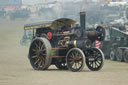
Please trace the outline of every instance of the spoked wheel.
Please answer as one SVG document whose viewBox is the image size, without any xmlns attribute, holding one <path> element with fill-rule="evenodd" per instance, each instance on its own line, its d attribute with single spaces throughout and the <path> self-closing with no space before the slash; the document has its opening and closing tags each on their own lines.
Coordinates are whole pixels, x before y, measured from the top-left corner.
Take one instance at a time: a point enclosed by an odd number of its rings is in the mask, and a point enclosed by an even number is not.
<svg viewBox="0 0 128 85">
<path fill-rule="evenodd" d="M 116 57 L 115 50 L 111 50 L 110 53 L 110 60 L 115 61 L 116 59 Z"/>
<path fill-rule="evenodd" d="M 104 55 L 102 51 L 98 48 L 93 48 L 91 49 L 86 52 L 86 57 L 87 55 L 86 59 L 86 63 L 88 68 L 93 71 L 97 71 L 101 69 L 103 67 L 104 61 Z"/>
<path fill-rule="evenodd" d="M 78 48 L 73 48 L 70 50 L 69 51 L 66 56 L 66 60 L 68 69 L 74 72 L 76 72 L 80 71 L 84 68 L 85 62 L 85 56 L 82 50 Z"/>
<path fill-rule="evenodd" d="M 50 65 L 52 60 L 51 53 L 51 45 L 49 41 L 45 38 L 37 38 L 33 40 L 30 46 L 29 51 L 29 59 L 32 66 L 35 70 L 43 70 L 47 69 Z"/>
<path fill-rule="evenodd" d="M 121 49 L 117 49 L 116 56 L 117 61 L 123 61 L 123 53 Z"/>
<path fill-rule="evenodd" d="M 55 64 L 58 69 L 63 70 L 67 70 L 68 68 L 67 69 L 67 65 L 68 64 L 59 62 Z"/>
<path fill-rule="evenodd" d="M 128 63 L 128 49 L 124 51 L 124 56 L 123 54 L 124 58 L 124 61 Z"/>
</svg>

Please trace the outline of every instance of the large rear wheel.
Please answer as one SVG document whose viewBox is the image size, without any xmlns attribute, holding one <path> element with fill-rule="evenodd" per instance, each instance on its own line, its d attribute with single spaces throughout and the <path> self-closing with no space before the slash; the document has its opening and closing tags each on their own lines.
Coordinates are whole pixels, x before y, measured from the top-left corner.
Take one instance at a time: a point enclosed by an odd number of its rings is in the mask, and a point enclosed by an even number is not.
<svg viewBox="0 0 128 85">
<path fill-rule="evenodd" d="M 43 70 L 47 69 L 50 65 L 52 60 L 51 53 L 51 45 L 49 41 L 45 38 L 37 38 L 33 40 L 30 46 L 29 51 L 29 59 L 32 66 L 35 70 Z"/>
<path fill-rule="evenodd" d="M 55 64 L 58 69 L 63 70 L 67 70 L 68 68 L 67 69 L 67 64 L 62 62 L 59 62 Z"/>
</svg>

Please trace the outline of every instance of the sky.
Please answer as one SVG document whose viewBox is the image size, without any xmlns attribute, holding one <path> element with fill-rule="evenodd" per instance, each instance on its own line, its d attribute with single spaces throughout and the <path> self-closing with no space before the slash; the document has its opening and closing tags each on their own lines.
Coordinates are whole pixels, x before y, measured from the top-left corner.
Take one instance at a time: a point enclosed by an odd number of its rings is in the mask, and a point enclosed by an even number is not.
<svg viewBox="0 0 128 85">
<path fill-rule="evenodd" d="M 83 1 L 81 0 L 23 0 L 23 3 L 26 4 L 33 4 L 40 3 L 46 1 L 52 2 L 53 1 Z"/>
<path fill-rule="evenodd" d="M 50 1 L 48 2 L 57 1 L 83 1 L 81 0 L 23 0 L 23 4 L 32 4 L 41 3 L 45 1 Z M 98 0 L 94 0 L 92 1 L 96 1 Z M 128 0 L 124 0 L 127 1 L 128 1 Z"/>
</svg>

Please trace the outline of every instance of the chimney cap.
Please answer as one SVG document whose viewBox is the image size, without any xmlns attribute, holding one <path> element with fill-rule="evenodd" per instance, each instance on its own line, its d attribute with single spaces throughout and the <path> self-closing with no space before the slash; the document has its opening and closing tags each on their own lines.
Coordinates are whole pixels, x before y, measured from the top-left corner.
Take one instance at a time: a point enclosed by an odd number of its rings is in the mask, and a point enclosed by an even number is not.
<svg viewBox="0 0 128 85">
<path fill-rule="evenodd" d="M 85 12 L 80 12 L 80 15 L 85 15 L 87 13 Z"/>
</svg>

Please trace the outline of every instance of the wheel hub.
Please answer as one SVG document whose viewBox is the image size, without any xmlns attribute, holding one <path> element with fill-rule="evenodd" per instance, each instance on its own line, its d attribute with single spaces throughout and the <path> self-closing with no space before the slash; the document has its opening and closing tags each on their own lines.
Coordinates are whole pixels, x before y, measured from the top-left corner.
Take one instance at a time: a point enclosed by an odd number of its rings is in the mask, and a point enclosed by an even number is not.
<svg viewBox="0 0 128 85">
<path fill-rule="evenodd" d="M 77 60 L 77 58 L 74 58 L 73 61 L 76 62 Z"/>
<path fill-rule="evenodd" d="M 76 63 L 80 61 L 81 60 L 77 57 L 76 57 L 72 59 L 74 60 L 73 61 Z"/>
<path fill-rule="evenodd" d="M 97 59 L 96 60 L 95 56 L 90 56 L 88 60 L 91 61 L 96 61 Z"/>
<path fill-rule="evenodd" d="M 42 56 L 42 50 L 38 50 L 37 52 L 37 56 Z"/>
</svg>

